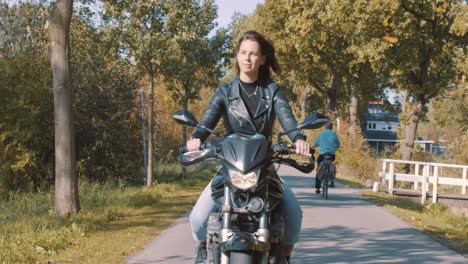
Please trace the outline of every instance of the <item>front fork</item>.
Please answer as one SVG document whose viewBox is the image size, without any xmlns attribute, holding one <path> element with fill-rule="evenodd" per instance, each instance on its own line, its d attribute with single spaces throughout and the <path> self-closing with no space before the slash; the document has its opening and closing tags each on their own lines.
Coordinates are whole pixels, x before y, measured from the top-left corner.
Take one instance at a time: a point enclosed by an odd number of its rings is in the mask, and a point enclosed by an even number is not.
<svg viewBox="0 0 468 264">
<path fill-rule="evenodd" d="M 222 211 L 223 213 L 223 223 L 221 231 L 221 242 L 225 242 L 229 240 L 234 234 L 231 228 L 231 200 L 229 187 L 225 186 L 224 189 L 224 203 Z M 265 243 L 268 243 L 269 237 L 268 214 L 269 213 L 263 213 L 259 220 L 259 228 L 255 234 L 258 240 Z M 220 264 L 229 264 L 229 256 L 225 252 L 221 252 L 221 257 Z M 263 256 L 260 263 L 268 263 L 269 252 L 267 251 Z"/>
<path fill-rule="evenodd" d="M 233 234 L 230 226 L 231 210 L 230 194 L 229 187 L 225 186 L 224 189 L 224 195 L 223 216 L 223 223 L 221 231 L 221 242 L 225 242 L 229 240 L 229 239 Z M 229 264 L 229 257 L 225 252 L 221 252 L 221 259 L 220 263 L 223 264 Z"/>
</svg>

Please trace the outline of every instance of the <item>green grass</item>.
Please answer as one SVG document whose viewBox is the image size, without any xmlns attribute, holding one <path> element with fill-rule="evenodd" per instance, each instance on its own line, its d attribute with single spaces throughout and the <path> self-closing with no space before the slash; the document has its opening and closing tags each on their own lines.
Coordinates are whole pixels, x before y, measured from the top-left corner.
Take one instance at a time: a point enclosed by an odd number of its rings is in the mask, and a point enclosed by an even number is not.
<svg viewBox="0 0 468 264">
<path fill-rule="evenodd" d="M 55 216 L 53 209 L 54 193 L 46 192 L 30 194 L 26 193 L 11 193 L 7 200 L 0 201 L 0 263 L 43 263 L 49 261 L 53 262 L 78 263 L 119 263 L 129 254 L 141 247 L 156 235 L 169 226 L 182 214 L 186 212 L 193 205 L 202 189 L 213 175 L 213 170 L 209 168 L 201 168 L 196 172 L 189 174 L 197 177 L 190 176 L 185 179 L 180 178 L 178 166 L 172 166 L 172 174 L 168 166 L 163 183 L 156 184 L 152 188 L 127 186 L 116 184 L 93 184 L 81 182 L 79 187 L 80 195 L 81 210 L 78 214 L 63 218 Z"/>
<path fill-rule="evenodd" d="M 468 220 L 466 217 L 453 214 L 445 205 L 437 203 L 435 204 L 430 203 L 423 205 L 408 198 L 393 196 L 382 192 L 374 193 L 370 191 L 366 191 L 361 194 L 366 197 L 376 205 L 385 207 L 401 219 L 407 222 L 419 230 L 424 232 L 451 249 L 463 255 L 468 255 Z"/>
<path fill-rule="evenodd" d="M 339 175 L 336 177 L 336 181 L 344 185 L 354 188 L 364 188 L 365 186 L 364 184 L 358 181 L 352 179 L 342 178 L 341 179 Z"/>
<path fill-rule="evenodd" d="M 338 168 L 337 176 L 336 177 L 336 181 L 344 185 L 354 188 L 365 188 L 365 185 L 358 179 L 354 177 L 350 176 L 352 174 L 348 172 L 342 172 L 344 171 L 340 168 Z"/>
</svg>

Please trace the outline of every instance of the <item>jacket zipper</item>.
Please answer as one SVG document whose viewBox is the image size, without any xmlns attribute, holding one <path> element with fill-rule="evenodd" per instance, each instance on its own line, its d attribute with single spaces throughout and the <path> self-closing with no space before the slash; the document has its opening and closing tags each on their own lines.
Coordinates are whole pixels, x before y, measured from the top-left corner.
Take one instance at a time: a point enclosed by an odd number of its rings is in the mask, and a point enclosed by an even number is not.
<svg viewBox="0 0 468 264">
<path fill-rule="evenodd" d="M 234 109 L 232 109 L 232 111 L 243 117 L 245 119 L 251 124 L 254 129 L 256 133 L 258 132 L 255 126 L 251 120 L 239 112 Z"/>
</svg>

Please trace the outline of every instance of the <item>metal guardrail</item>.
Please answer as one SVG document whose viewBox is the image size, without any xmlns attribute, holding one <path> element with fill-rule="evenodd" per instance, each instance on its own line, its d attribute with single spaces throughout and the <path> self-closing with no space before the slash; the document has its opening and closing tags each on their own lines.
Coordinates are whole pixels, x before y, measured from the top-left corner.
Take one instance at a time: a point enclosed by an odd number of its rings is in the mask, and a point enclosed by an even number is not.
<svg viewBox="0 0 468 264">
<path fill-rule="evenodd" d="M 421 183 L 421 203 L 424 203 L 427 198 L 429 190 L 429 185 L 432 184 L 432 203 L 436 203 L 439 195 L 438 190 L 440 185 L 461 186 L 461 195 L 465 196 L 467 193 L 468 180 L 467 179 L 468 165 L 460 165 L 437 163 L 410 161 L 404 160 L 382 159 L 382 170 L 378 173 L 382 180 L 381 183 L 382 187 L 387 186 L 387 180 L 388 182 L 388 192 L 393 195 L 395 191 L 395 182 L 399 181 L 404 182 L 412 182 L 414 191 L 418 191 L 419 183 Z M 460 174 L 447 177 L 440 175 L 440 170 L 445 167 L 447 168 L 460 169 Z M 407 173 L 401 173 L 395 172 L 395 164 L 402 164 L 410 166 L 410 171 L 414 172 L 413 174 Z"/>
</svg>

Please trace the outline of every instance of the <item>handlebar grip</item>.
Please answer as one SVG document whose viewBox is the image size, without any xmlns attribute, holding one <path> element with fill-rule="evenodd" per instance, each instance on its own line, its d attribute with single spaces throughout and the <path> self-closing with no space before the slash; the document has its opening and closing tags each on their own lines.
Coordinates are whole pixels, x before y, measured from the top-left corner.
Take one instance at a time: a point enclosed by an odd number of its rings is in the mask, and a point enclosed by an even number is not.
<svg viewBox="0 0 468 264">
<path fill-rule="evenodd" d="M 315 154 L 316 149 L 315 151 L 315 149 L 311 147 L 310 150 L 310 154 L 313 154 L 311 155 Z"/>
<path fill-rule="evenodd" d="M 179 153 L 182 154 L 188 152 L 188 150 L 186 146 L 184 145 L 180 147 L 179 148 Z"/>
<path fill-rule="evenodd" d="M 184 145 L 179 147 L 179 152 L 180 154 L 184 154 L 184 153 L 188 152 L 188 150 L 186 146 L 187 145 Z M 200 147 L 200 150 L 204 150 L 203 149 L 211 147 L 211 144 L 208 142 L 203 143 Z"/>
<path fill-rule="evenodd" d="M 288 152 L 291 154 L 296 154 L 296 149 L 294 148 L 288 148 Z M 313 157 L 315 152 L 315 150 L 314 149 L 310 149 L 310 153 L 305 156 L 312 157 Z"/>
<path fill-rule="evenodd" d="M 290 142 L 282 141 L 284 142 L 280 142 L 274 146 L 274 150 L 280 153 L 281 154 L 296 154 L 296 149 L 293 144 L 289 143 Z M 315 150 L 316 149 L 310 148 L 310 152 L 307 156 L 309 157 L 313 157 Z"/>
</svg>

